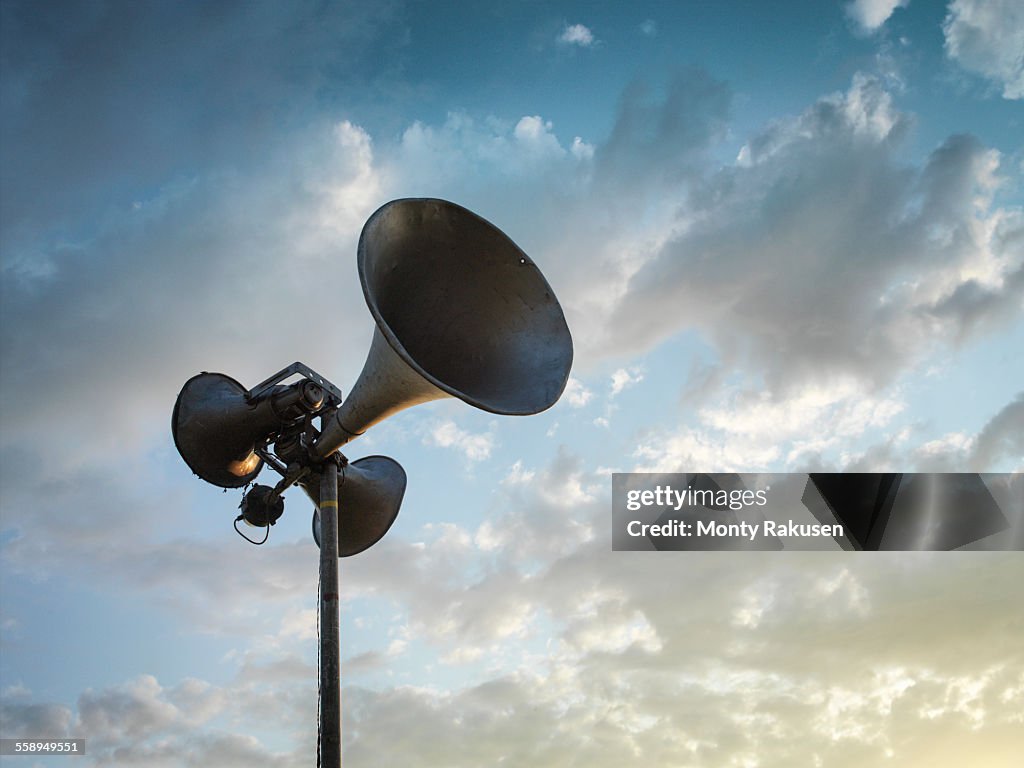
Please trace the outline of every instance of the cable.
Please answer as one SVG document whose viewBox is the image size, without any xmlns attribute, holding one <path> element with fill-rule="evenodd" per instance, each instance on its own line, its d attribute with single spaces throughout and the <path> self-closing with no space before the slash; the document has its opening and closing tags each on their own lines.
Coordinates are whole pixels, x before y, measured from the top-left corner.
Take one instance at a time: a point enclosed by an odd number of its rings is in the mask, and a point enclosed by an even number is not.
<svg viewBox="0 0 1024 768">
<path fill-rule="evenodd" d="M 235 531 L 246 540 L 252 544 L 257 545 L 263 545 L 269 538 L 270 525 L 266 525 L 266 532 L 264 538 L 258 542 L 253 539 L 251 539 L 240 530 L 237 524 L 239 521 L 244 519 L 244 515 L 239 515 L 234 522 Z"/>
</svg>

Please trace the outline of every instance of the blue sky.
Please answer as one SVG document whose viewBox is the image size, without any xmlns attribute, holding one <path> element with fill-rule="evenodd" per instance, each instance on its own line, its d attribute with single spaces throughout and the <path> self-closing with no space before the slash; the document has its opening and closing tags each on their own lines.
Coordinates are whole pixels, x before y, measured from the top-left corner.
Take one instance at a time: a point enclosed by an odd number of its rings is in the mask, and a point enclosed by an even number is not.
<svg viewBox="0 0 1024 768">
<path fill-rule="evenodd" d="M 534 418 L 501 418 L 450 400 L 406 410 L 346 447 L 349 458 L 385 453 L 404 464 L 410 483 L 397 524 L 375 548 L 341 563 L 346 765 L 626 765 L 706 766 L 1015 765 L 1023 706 L 1021 560 L 1013 553 L 895 556 L 840 553 L 661 555 L 610 552 L 611 471 L 1020 471 L 1024 465 L 1024 194 L 1024 12 L 1012 0 L 867 0 L 848 3 L 165 3 L 6 3 L 2 4 L 0 486 L 0 689 L 3 736 L 86 737 L 92 766 L 308 765 L 316 740 L 316 560 L 308 501 L 293 490 L 265 548 L 250 547 L 230 530 L 239 499 L 192 478 L 170 441 L 169 416 L 180 385 L 199 370 L 223 371 L 250 386 L 299 359 L 348 390 L 361 368 L 373 328 L 356 278 L 355 247 L 363 221 L 386 200 L 416 195 L 452 199 L 495 222 L 533 257 L 559 296 L 575 341 L 575 367 L 561 402 Z"/>
</svg>

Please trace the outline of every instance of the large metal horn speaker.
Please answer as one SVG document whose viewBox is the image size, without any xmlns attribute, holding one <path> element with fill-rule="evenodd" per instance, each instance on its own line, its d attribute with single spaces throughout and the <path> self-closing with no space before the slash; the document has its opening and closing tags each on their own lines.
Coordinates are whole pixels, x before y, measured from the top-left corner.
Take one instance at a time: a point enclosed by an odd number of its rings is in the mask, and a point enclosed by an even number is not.
<svg viewBox="0 0 1024 768">
<path fill-rule="evenodd" d="M 358 246 L 358 270 L 365 298 L 377 325 L 363 371 L 335 415 L 327 419 L 314 453 L 321 459 L 393 413 L 416 404 L 453 396 L 484 410 L 500 414 L 529 415 L 553 406 L 565 387 L 572 360 L 572 341 L 561 307 L 547 281 L 530 258 L 498 228 L 465 208 L 440 199 L 399 199 L 384 205 L 370 217 L 363 229 Z"/>
</svg>

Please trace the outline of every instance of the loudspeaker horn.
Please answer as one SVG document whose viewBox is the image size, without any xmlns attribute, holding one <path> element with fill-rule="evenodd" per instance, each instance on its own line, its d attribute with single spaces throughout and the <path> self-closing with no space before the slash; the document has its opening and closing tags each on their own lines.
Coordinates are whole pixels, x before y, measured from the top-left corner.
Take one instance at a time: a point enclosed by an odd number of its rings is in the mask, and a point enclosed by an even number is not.
<svg viewBox="0 0 1024 768">
<path fill-rule="evenodd" d="M 178 395 L 172 414 L 172 434 L 179 453 L 193 472 L 207 482 L 223 488 L 235 488 L 247 485 L 260 473 L 264 463 L 254 450 L 280 431 L 283 426 L 294 422 L 322 405 L 324 397 L 323 389 L 317 383 L 308 380 L 293 385 L 272 387 L 265 396 L 254 398 L 238 381 L 224 374 L 203 372 L 188 380 Z"/>
<path fill-rule="evenodd" d="M 347 557 L 360 553 L 374 544 L 384 536 L 397 517 L 406 486 L 406 474 L 399 463 L 386 456 L 368 456 L 340 467 L 338 478 L 338 525 L 339 557 Z M 313 473 L 299 482 L 319 509 L 320 475 Z M 314 509 L 312 525 L 314 539 L 319 547 L 321 539 L 319 511 Z"/>
<path fill-rule="evenodd" d="M 496 226 L 461 206 L 440 199 L 401 199 L 385 204 L 369 218 L 361 233 L 357 257 L 360 282 L 376 326 L 367 362 L 347 398 L 325 424 L 312 454 L 322 459 L 391 414 L 413 405 L 445 397 L 456 397 L 476 407 L 496 414 L 523 415 L 538 413 L 555 404 L 565 387 L 573 357 L 572 341 L 562 309 L 549 284 L 532 260 Z"/>
</svg>

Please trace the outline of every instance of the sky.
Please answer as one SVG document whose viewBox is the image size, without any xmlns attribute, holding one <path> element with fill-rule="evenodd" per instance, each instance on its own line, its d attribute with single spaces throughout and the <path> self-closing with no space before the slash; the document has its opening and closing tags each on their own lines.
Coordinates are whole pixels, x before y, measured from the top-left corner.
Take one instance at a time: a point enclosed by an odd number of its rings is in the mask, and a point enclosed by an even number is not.
<svg viewBox="0 0 1024 768">
<path fill-rule="evenodd" d="M 344 448 L 349 459 L 383 453 L 402 463 L 410 480 L 400 516 L 383 541 L 340 564 L 345 766 L 667 766 L 693 768 L 1013 765 L 1024 745 L 1024 563 L 1018 553 L 611 552 L 611 472 L 1022 471 L 1024 463 L 1024 8 L 1013 0 L 663 3 L 559 2 L 2 2 L 0 6 L 0 724 L 4 737 L 86 738 L 86 766 L 311 766 L 316 744 L 317 554 L 308 499 L 293 489 L 266 546 L 254 548 L 230 530 L 240 498 L 193 478 L 171 442 L 170 413 L 181 385 L 198 371 L 222 371 L 250 387 L 298 359 L 348 391 L 361 369 L 374 327 L 356 275 L 355 248 L 363 221 L 385 201 L 402 197 L 448 198 L 490 219 L 531 255 L 559 297 L 575 342 L 574 368 L 560 403 L 536 417 L 498 417 L 451 399 L 402 411 Z"/>
</svg>

